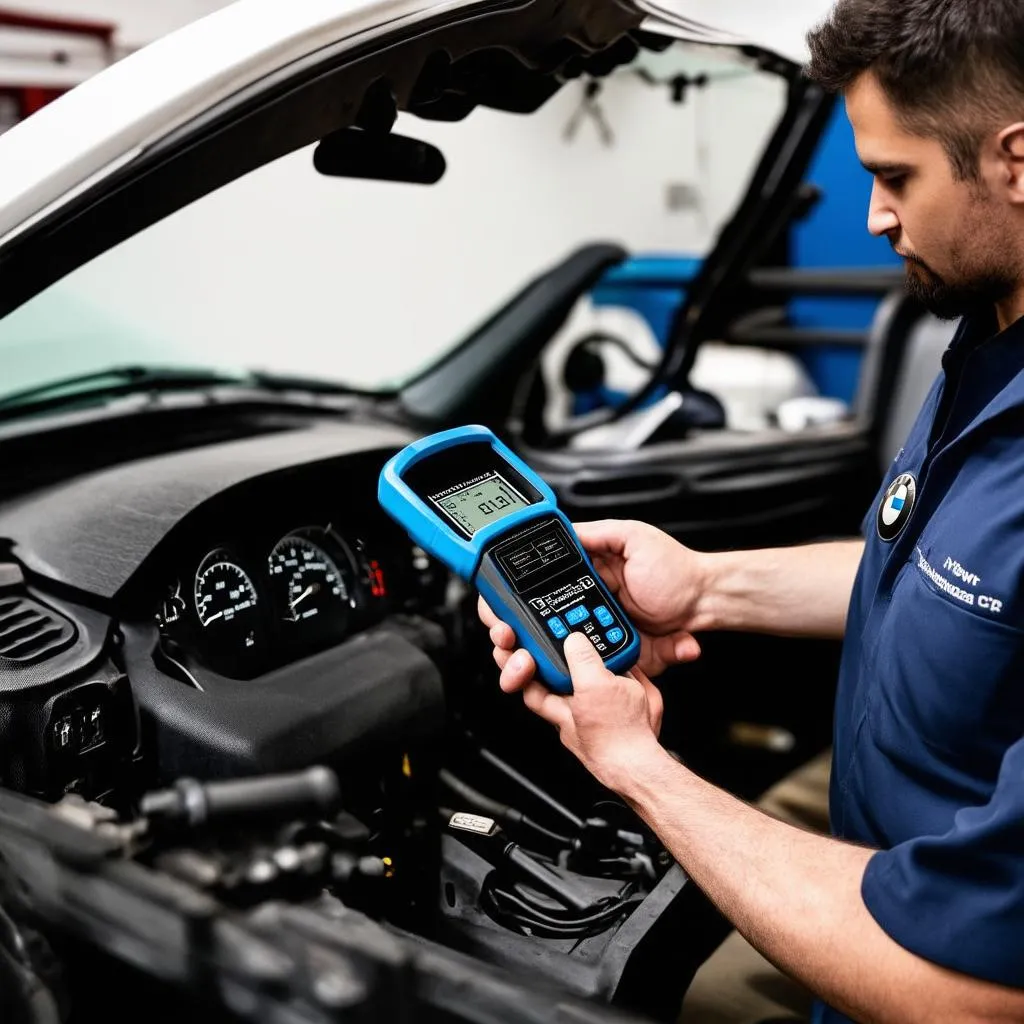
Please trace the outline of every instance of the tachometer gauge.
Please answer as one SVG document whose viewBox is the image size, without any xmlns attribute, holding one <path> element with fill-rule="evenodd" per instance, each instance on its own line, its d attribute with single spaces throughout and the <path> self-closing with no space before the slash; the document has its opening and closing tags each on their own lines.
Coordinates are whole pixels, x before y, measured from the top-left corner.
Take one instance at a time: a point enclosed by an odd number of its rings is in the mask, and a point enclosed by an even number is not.
<svg viewBox="0 0 1024 1024">
<path fill-rule="evenodd" d="M 355 607 L 351 558 L 340 540 L 326 530 L 310 527 L 287 535 L 276 544 L 268 558 L 268 571 L 274 591 L 283 631 L 296 634 L 292 637 L 319 640 L 342 635 L 347 629 L 350 610 Z"/>
<path fill-rule="evenodd" d="M 214 646 L 225 653 L 245 654 L 254 650 L 259 644 L 259 620 L 257 592 L 250 578 L 242 568 L 231 559 L 226 551 L 218 549 L 209 553 L 203 560 L 196 573 L 194 591 L 196 613 L 205 638 Z"/>
</svg>

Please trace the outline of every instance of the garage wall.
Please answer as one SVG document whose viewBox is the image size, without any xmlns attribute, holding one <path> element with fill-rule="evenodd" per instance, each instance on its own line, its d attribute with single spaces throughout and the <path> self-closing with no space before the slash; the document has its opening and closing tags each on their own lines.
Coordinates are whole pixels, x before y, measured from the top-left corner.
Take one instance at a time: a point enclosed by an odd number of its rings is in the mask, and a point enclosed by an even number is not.
<svg viewBox="0 0 1024 1024">
<path fill-rule="evenodd" d="M 16 11 L 60 18 L 97 20 L 114 23 L 118 26 L 117 43 L 123 49 L 133 49 L 225 5 L 224 0 L 15 0 L 7 5 Z"/>
<path fill-rule="evenodd" d="M 147 237 L 72 276 L 61 288 L 73 313 L 64 327 L 50 315 L 17 317 L 21 384 L 52 375 L 54 360 L 70 373 L 144 354 L 139 348 L 146 337 L 150 356 L 164 361 L 197 361 L 323 374 L 365 385 L 401 377 L 450 346 L 535 273 L 590 240 L 616 240 L 632 252 L 704 253 L 742 191 L 782 102 L 781 82 L 723 62 L 715 56 L 664 54 L 645 59 L 648 72 L 662 79 L 680 68 L 711 69 L 712 85 L 679 104 L 670 102 L 668 86 L 651 87 L 632 71 L 609 79 L 598 103 L 613 138 L 603 141 L 595 118 L 585 115 L 571 141 L 563 133 L 582 101 L 582 84 L 572 83 L 529 118 L 480 109 L 462 124 L 437 124 L 403 117 L 402 130 L 437 143 L 447 156 L 449 173 L 435 188 L 322 179 L 310 171 L 309 153 L 295 154 L 152 228 Z M 35 3 L 36 9 L 124 20 L 124 38 L 138 38 L 215 4 L 198 0 L 141 4 L 135 0 Z M 89 346 L 74 343 L 86 320 L 96 325 Z M 0 346 L 12 342 L 11 330 L 0 332 Z"/>
</svg>

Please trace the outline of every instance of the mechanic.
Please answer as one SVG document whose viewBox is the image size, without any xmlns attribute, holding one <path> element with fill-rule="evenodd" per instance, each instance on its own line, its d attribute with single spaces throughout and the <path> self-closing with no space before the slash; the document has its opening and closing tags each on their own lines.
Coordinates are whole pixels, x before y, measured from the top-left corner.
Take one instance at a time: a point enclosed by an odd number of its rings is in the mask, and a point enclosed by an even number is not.
<svg viewBox="0 0 1024 1024">
<path fill-rule="evenodd" d="M 697 553 L 646 524 L 612 521 L 580 525 L 581 540 L 645 637 L 642 661 L 629 675 L 614 677 L 585 638 L 572 633 L 565 643 L 575 694 L 557 697 L 533 678 L 531 659 L 485 605 L 479 612 L 491 632 L 504 691 L 518 691 L 598 780 L 633 806 L 752 947 L 817 996 L 816 1021 L 1024 1021 L 1024 319 L 1024 5 L 1018 0 L 839 0 L 827 20 L 810 34 L 810 77 L 843 94 L 861 160 L 874 179 L 867 226 L 905 259 L 908 289 L 942 318 L 963 317 L 940 375 L 863 524 L 864 540 L 748 552 Z M 662 700 L 648 677 L 700 654 L 695 635 L 712 629 L 845 638 L 836 705 L 830 791 L 831 837 L 793 826 L 746 804 L 694 775 L 657 743 Z"/>
</svg>

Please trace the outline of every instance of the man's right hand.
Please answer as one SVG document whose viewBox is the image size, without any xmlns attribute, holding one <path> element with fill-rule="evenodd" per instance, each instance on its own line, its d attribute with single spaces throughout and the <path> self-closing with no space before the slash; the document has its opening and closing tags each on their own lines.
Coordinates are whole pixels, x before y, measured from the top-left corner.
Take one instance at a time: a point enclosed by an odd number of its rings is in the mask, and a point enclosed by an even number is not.
<svg viewBox="0 0 1024 1024">
<path fill-rule="evenodd" d="M 678 543 L 662 531 L 641 522 L 608 520 L 599 522 L 574 524 L 576 533 L 601 576 L 641 634 L 642 645 L 639 666 L 648 676 L 658 675 L 668 667 L 698 658 L 701 650 L 691 631 L 699 626 L 698 605 L 703 586 L 700 555 Z M 481 598 L 478 611 L 495 645 L 495 659 L 502 670 L 501 688 L 510 691 L 521 689 L 534 675 L 533 659 L 524 651 L 515 652 L 516 639 L 510 626 L 500 621 Z"/>
</svg>

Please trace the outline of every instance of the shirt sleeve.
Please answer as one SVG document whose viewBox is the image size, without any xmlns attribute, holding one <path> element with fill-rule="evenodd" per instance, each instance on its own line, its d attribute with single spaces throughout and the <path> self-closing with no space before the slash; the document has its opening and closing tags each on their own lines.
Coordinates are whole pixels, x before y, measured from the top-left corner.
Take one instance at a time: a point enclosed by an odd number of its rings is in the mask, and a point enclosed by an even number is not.
<svg viewBox="0 0 1024 1024">
<path fill-rule="evenodd" d="M 961 809 L 955 816 L 952 828 L 945 835 L 919 837 L 872 856 L 862 881 L 862 896 L 868 910 L 885 932 L 903 947 L 932 962 L 978 978 L 1015 987 L 1024 987 L 1024 738 L 1009 748 L 1003 760 L 994 793 L 986 805 Z"/>
</svg>

